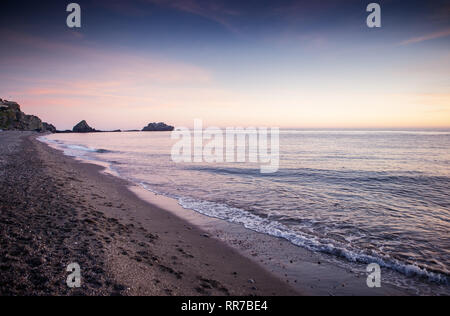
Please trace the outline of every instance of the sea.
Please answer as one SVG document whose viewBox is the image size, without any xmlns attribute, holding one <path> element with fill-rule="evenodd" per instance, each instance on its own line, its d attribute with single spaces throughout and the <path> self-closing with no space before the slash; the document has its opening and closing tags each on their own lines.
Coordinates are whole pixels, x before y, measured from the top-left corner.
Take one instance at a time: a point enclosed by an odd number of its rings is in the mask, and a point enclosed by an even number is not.
<svg viewBox="0 0 450 316">
<path fill-rule="evenodd" d="M 450 295 L 450 130 L 317 130 L 289 129 L 279 131 L 279 170 L 273 173 L 261 173 L 259 164 L 245 162 L 225 163 L 190 162 L 174 163 L 170 152 L 176 140 L 171 139 L 171 132 L 138 132 L 71 134 L 57 134 L 42 136 L 40 140 L 62 151 L 67 155 L 94 162 L 106 164 L 117 175 L 153 192 L 175 199 L 183 208 L 192 210 L 204 215 L 240 225 L 250 230 L 284 239 L 299 247 L 331 256 L 344 265 L 348 263 L 364 265 L 377 262 L 383 269 L 394 271 L 396 275 L 433 289 L 425 294 Z"/>
</svg>

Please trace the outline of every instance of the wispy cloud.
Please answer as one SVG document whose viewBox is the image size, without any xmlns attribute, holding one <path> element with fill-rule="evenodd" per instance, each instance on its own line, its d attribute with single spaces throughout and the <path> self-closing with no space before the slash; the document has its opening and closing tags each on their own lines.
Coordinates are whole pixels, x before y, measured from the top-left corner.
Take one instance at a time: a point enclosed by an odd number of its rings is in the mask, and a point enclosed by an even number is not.
<svg viewBox="0 0 450 316">
<path fill-rule="evenodd" d="M 237 28 L 230 22 L 230 18 L 240 16 L 242 12 L 237 8 L 232 8 L 223 1 L 209 1 L 187 0 L 146 0 L 146 1 L 160 6 L 164 6 L 199 16 L 217 23 L 221 25 L 230 31 L 238 34 Z"/>
<path fill-rule="evenodd" d="M 418 43 L 430 40 L 446 37 L 450 36 L 450 29 L 445 29 L 447 30 L 444 30 L 428 34 L 421 36 L 411 38 L 400 43 L 402 45 L 406 45 Z"/>
<path fill-rule="evenodd" d="M 81 76 L 103 81 L 109 81 L 113 78 L 120 78 L 120 80 L 138 83 L 168 84 L 207 83 L 212 79 L 209 71 L 196 65 L 169 59 L 147 53 L 139 54 L 131 50 L 124 50 L 112 51 L 83 44 L 77 45 L 24 34 L 18 32 L 0 31 L 0 37 L 8 41 L 11 45 L 22 47 L 17 52 L 11 51 L 0 52 L 0 66 L 7 67 L 13 70 L 13 74 L 0 73 L 0 77 L 6 75 L 15 77 L 24 70 L 28 73 L 35 71 L 36 73 L 40 72 L 43 80 L 46 74 L 45 70 L 54 70 L 53 75 L 61 73 L 68 78 Z"/>
</svg>

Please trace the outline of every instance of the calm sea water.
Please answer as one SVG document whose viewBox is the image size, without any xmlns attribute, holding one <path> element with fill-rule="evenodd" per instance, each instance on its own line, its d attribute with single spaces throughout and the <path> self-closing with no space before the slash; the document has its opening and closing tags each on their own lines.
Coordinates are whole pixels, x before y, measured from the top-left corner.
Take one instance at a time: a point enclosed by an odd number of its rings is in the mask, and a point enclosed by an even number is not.
<svg viewBox="0 0 450 316">
<path fill-rule="evenodd" d="M 58 134 L 46 136 L 44 140 L 72 155 L 87 159 L 108 162 L 118 174 L 148 189 L 177 199 L 181 205 L 206 215 L 241 224 L 250 229 L 284 238 L 299 246 L 333 255 L 347 261 L 366 263 L 378 262 L 381 266 L 397 271 L 407 277 L 423 279 L 448 286 L 450 265 L 450 132 L 439 131 L 321 131 L 283 130 L 280 136 L 280 170 L 273 174 L 260 174 L 258 165 L 243 163 L 228 164 L 190 163 L 174 164 L 171 159 L 170 150 L 174 142 L 170 138 L 170 133 L 112 133 L 90 134 Z"/>
</svg>

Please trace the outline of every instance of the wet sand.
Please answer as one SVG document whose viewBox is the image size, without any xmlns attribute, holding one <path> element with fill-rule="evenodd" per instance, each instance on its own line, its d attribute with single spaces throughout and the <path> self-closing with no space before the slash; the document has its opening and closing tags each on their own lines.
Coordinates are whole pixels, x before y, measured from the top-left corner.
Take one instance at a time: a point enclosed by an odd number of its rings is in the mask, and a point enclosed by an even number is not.
<svg viewBox="0 0 450 316">
<path fill-rule="evenodd" d="M 129 188 L 130 183 L 108 174 L 100 173 L 102 167 L 77 161 L 35 140 L 37 134 L 25 132 L 0 132 L 0 295 L 291 295 L 308 294 L 292 287 L 284 280 L 279 279 L 261 266 L 220 241 L 211 237 L 204 231 L 169 212 L 138 198 Z M 81 266 L 81 288 L 70 288 L 66 285 L 67 265 L 75 262 Z"/>
</svg>

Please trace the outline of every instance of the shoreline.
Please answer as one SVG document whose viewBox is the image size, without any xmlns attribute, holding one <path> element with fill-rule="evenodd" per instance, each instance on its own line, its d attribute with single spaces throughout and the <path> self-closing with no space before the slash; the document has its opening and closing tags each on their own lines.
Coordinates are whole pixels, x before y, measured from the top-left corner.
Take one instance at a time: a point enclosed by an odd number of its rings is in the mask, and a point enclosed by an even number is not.
<svg viewBox="0 0 450 316">
<path fill-rule="evenodd" d="M 169 213 L 140 199 L 128 189 L 129 182 L 101 172 L 103 168 L 94 164 L 80 162 L 35 139 L 38 134 L 17 132 L 1 132 L 0 137 L 1 147 L 5 150 L 4 175 L 1 187 L 4 193 L 1 198 L 2 206 L 0 216 L 1 236 L 0 295 L 217 295 L 246 296 L 299 295 L 300 293 L 267 271 L 225 244 L 205 236 L 205 232 Z M 67 277 L 66 266 L 73 262 L 80 263 L 82 282 L 81 288 L 69 289 L 65 283 Z"/>
<path fill-rule="evenodd" d="M 365 270 L 361 270 L 362 265 L 348 263 L 347 268 L 337 263 L 339 259 L 327 254 L 314 252 L 295 245 L 285 239 L 257 232 L 234 223 L 201 214 L 193 210 L 182 208 L 175 199 L 154 193 L 136 185 L 132 185 L 128 188 L 141 199 L 177 216 L 190 224 L 207 232 L 208 236 L 235 249 L 240 254 L 271 273 L 299 292 L 309 296 L 351 296 L 355 295 L 370 296 L 396 296 L 415 295 L 415 293 L 388 283 L 384 283 L 381 288 L 368 288 L 366 282 L 367 274 Z"/>
<path fill-rule="evenodd" d="M 234 249 L 244 256 L 273 274 L 278 278 L 299 292 L 313 295 L 413 295 L 418 293 L 390 283 L 384 283 L 382 288 L 378 289 L 368 288 L 366 282 L 367 274 L 365 265 L 348 262 L 343 266 L 341 260 L 331 255 L 319 252 L 314 252 L 298 246 L 285 239 L 267 234 L 254 231 L 239 224 L 235 224 L 224 220 L 215 218 L 181 206 L 178 200 L 153 192 L 134 182 L 129 183 L 128 188 L 140 199 L 167 212 L 171 213 L 186 222 L 207 232 L 210 237 Z M 69 154 L 73 159 L 84 163 L 98 165 L 105 169 L 101 172 L 123 179 L 107 162 L 82 158 L 77 156 L 73 157 Z M 383 268 L 383 274 L 390 277 L 392 272 Z M 45 144 L 62 152 L 58 146 L 54 146 L 44 141 Z"/>
<path fill-rule="evenodd" d="M 70 192 L 61 192 L 76 198 L 78 203 L 89 204 L 88 210 L 98 216 L 102 214 L 107 223 L 101 223 L 90 214 L 83 215 L 100 227 L 100 231 L 110 236 L 103 236 L 103 276 L 108 280 L 96 289 L 92 289 L 90 283 L 80 290 L 64 290 L 62 294 L 105 295 L 298 295 L 407 295 L 415 294 L 385 283 L 380 289 L 369 289 L 366 284 L 366 277 L 360 273 L 337 266 L 326 256 L 300 248 L 282 239 L 251 231 L 241 226 L 205 216 L 190 210 L 183 209 L 175 200 L 154 194 L 127 181 L 105 172 L 105 168 L 94 163 L 81 161 L 64 155 L 61 151 L 37 140 L 36 134 L 25 136 L 23 141 L 29 150 L 38 156 L 46 167 L 46 172 L 53 173 L 55 180 L 70 180 L 61 187 L 70 187 Z M 108 289 L 104 284 L 116 284 Z M 119 227 L 112 231 L 113 226 Z"/>
</svg>

